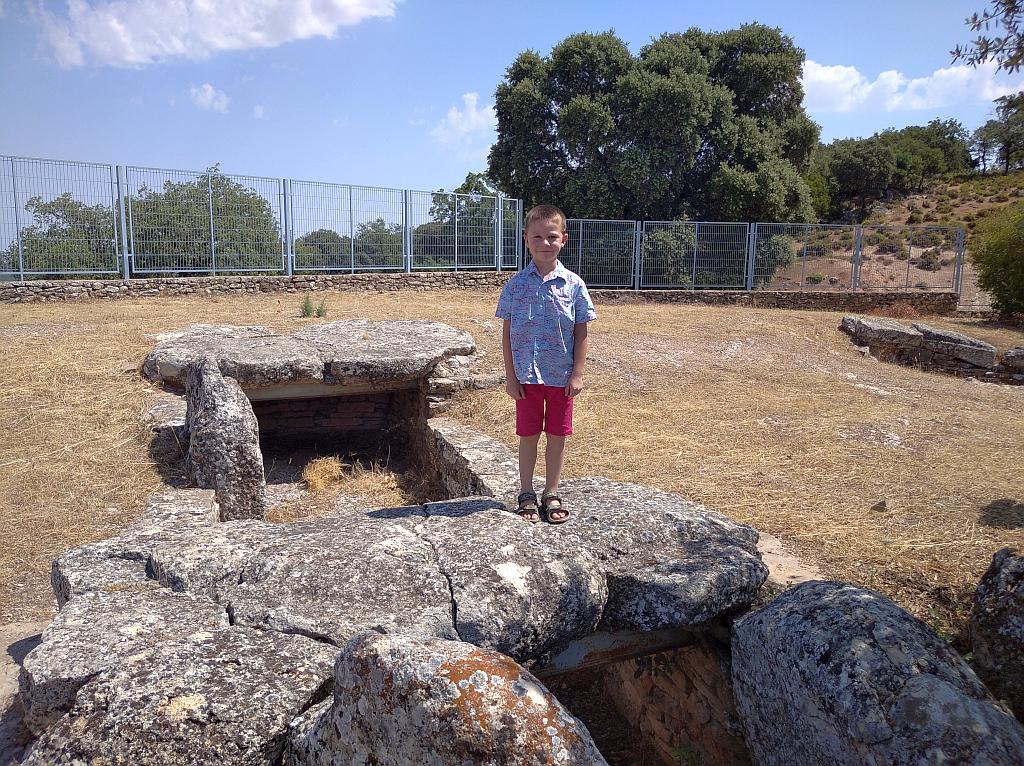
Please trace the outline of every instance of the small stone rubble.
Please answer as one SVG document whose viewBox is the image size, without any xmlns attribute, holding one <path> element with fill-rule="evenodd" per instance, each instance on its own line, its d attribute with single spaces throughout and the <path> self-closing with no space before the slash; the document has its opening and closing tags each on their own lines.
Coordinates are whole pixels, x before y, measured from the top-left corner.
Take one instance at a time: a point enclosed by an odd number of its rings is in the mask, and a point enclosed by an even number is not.
<svg viewBox="0 0 1024 766">
<path fill-rule="evenodd" d="M 972 376 L 989 381 L 1024 385 L 1024 349 L 1014 348 L 1007 350 L 997 364 L 997 349 L 992 345 L 956 332 L 935 328 L 923 323 L 906 324 L 890 319 L 847 315 L 841 320 L 840 329 L 849 335 L 854 343 L 866 348 L 880 360 L 963 376 Z"/>
</svg>

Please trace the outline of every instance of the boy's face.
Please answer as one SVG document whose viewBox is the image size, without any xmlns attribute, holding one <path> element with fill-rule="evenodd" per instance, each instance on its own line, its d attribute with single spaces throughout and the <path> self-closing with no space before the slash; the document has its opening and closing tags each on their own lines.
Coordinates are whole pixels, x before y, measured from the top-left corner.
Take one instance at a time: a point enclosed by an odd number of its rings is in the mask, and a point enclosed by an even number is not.
<svg viewBox="0 0 1024 766">
<path fill-rule="evenodd" d="M 532 221 L 524 233 L 527 246 L 538 268 L 543 271 L 550 270 L 554 265 L 562 248 L 567 243 L 567 234 L 563 230 L 563 225 L 560 219 L 555 218 Z"/>
</svg>

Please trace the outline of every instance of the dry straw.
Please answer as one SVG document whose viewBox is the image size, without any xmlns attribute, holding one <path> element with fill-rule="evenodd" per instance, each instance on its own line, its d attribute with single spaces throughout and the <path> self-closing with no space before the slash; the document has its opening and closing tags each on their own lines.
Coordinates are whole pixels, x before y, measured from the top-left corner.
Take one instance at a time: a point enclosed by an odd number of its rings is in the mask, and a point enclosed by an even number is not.
<svg viewBox="0 0 1024 766">
<path fill-rule="evenodd" d="M 673 491 L 782 538 L 828 574 L 883 591 L 924 619 L 955 634 L 963 625 L 973 587 L 997 549 L 1009 545 L 1024 548 L 1024 389 L 986 385 L 881 363 L 861 356 L 837 329 L 840 314 L 726 307 L 600 304 L 565 475 L 602 475 Z M 7 352 L 0 380 L 0 514 L 7 538 L 0 554 L 0 623 L 46 617 L 52 608 L 47 575 L 52 557 L 73 546 L 112 535 L 140 513 L 145 497 L 164 481 L 139 418 L 152 392 L 135 372 L 157 333 L 199 322 L 264 325 L 285 332 L 309 322 L 296 317 L 294 297 L 238 296 L 0 307 L 0 341 Z M 490 369 L 500 369 L 500 321 L 493 319 L 495 292 L 331 293 L 331 318 L 438 318 L 473 333 Z M 360 477 L 352 470 L 310 507 L 292 509 L 294 517 L 325 512 L 331 493 L 373 496 L 380 505 L 406 503 L 408 477 L 364 467 Z M 501 390 L 462 394 L 451 415 L 513 446 L 513 406 Z M 1004 348 L 1024 344 L 1024 332 L 965 319 L 925 318 L 938 326 L 962 331 Z"/>
</svg>

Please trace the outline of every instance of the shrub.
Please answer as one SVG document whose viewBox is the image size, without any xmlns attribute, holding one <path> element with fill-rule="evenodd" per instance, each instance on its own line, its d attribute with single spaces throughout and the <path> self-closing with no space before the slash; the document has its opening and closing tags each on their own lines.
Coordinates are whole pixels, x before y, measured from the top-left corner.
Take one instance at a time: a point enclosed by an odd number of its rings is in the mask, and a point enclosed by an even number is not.
<svg viewBox="0 0 1024 766">
<path fill-rule="evenodd" d="M 992 294 L 994 308 L 1002 314 L 1006 315 L 1024 312 L 1024 203 L 1018 202 L 997 212 L 992 212 L 980 226 L 974 240 L 971 257 L 977 271 L 979 286 Z"/>
<path fill-rule="evenodd" d="M 825 280 L 825 275 L 818 273 L 813 273 L 806 276 L 806 282 L 813 285 L 819 284 Z"/>
<path fill-rule="evenodd" d="M 327 316 L 326 299 L 322 299 L 317 307 L 315 312 L 315 316 L 319 318 L 323 318 Z"/>
<path fill-rule="evenodd" d="M 920 212 L 915 210 L 906 218 L 906 223 L 910 225 L 918 224 L 922 222 L 923 218 Z"/>
<path fill-rule="evenodd" d="M 314 307 L 311 295 L 307 293 L 304 298 L 300 308 L 300 315 L 303 317 L 312 317 L 314 314 Z"/>
<path fill-rule="evenodd" d="M 917 257 L 917 267 L 923 270 L 935 272 L 941 270 L 941 252 L 938 247 L 926 250 Z"/>
</svg>

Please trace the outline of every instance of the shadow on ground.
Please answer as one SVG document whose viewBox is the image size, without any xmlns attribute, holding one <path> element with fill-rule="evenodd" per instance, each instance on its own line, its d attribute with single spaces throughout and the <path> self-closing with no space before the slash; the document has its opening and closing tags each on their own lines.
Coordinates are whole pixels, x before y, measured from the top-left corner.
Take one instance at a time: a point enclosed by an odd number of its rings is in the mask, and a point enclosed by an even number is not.
<svg viewBox="0 0 1024 766">
<path fill-rule="evenodd" d="M 981 508 L 980 512 L 979 521 L 987 526 L 1005 529 L 1015 529 L 1024 528 L 1024 504 L 1012 498 L 1004 498 L 994 501 Z"/>
</svg>

